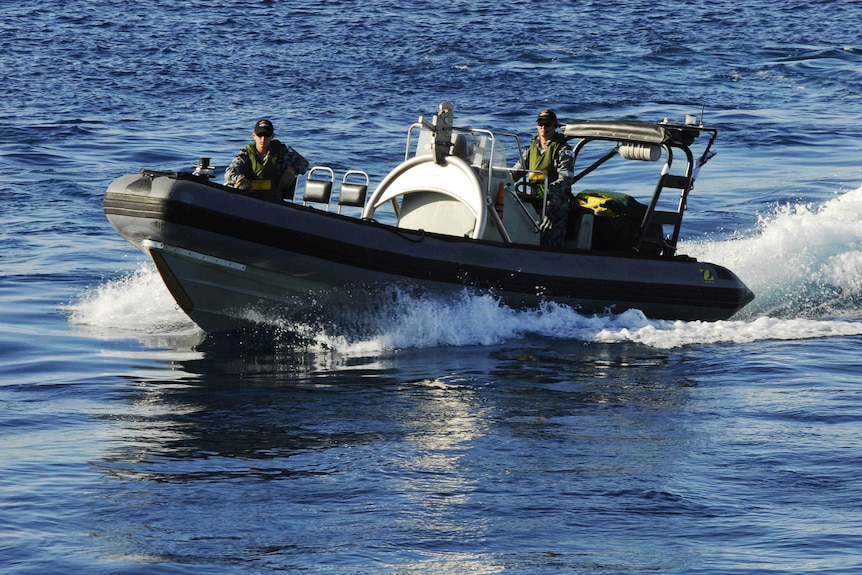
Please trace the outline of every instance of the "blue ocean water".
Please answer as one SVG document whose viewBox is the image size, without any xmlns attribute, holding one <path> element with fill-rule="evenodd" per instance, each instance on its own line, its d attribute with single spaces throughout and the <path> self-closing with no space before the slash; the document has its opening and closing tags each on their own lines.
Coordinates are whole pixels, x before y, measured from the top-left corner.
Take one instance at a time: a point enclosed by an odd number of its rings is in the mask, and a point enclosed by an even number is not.
<svg viewBox="0 0 862 575">
<path fill-rule="evenodd" d="M 862 48 L 857 30 L 862 8 L 845 1 L 582 2 L 556 5 L 532 1 L 375 3 L 194 0 L 182 3 L 30 0 L 0 7 L 0 206 L 0 568 L 5 573 L 474 573 L 858 573 L 862 567 L 862 394 L 860 390 L 862 327 Z M 699 116 L 720 130 L 716 157 L 704 168 L 690 201 L 682 251 L 734 269 L 757 294 L 757 300 L 728 322 L 651 322 L 636 312 L 591 318 L 557 306 L 527 312 L 500 308 L 491 298 L 416 299 L 408 306 L 369 317 L 363 334 L 315 333 L 301 346 L 281 337 L 277 318 L 269 335 L 206 338 L 178 311 L 146 257 L 121 240 L 103 217 L 100 198 L 114 177 L 143 168 L 188 169 L 203 155 L 224 168 L 261 116 L 272 117 L 279 135 L 315 163 L 368 170 L 375 183 L 401 158 L 406 126 L 450 99 L 463 122 L 530 136 L 537 110 L 553 106 L 563 120 Z"/>
</svg>

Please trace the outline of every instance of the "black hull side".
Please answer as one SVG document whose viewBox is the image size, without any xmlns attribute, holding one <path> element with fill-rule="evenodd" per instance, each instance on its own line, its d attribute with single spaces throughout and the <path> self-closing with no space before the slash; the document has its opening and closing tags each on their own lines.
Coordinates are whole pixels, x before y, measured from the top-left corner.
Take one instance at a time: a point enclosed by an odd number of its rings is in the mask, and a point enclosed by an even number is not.
<svg viewBox="0 0 862 575">
<path fill-rule="evenodd" d="M 351 286 L 410 282 L 436 291 L 469 288 L 494 292 L 503 302 L 516 307 L 535 305 L 543 299 L 571 305 L 583 313 L 621 312 L 634 307 L 656 319 L 713 320 L 727 319 L 753 299 L 753 295 L 733 273 L 722 267 L 685 258 L 663 259 L 609 253 L 552 251 L 532 246 L 505 244 L 411 231 L 294 204 L 275 204 L 240 195 L 222 186 L 193 179 L 157 177 L 147 185 L 128 175 L 111 185 L 104 199 L 105 214 L 121 235 L 138 248 L 153 252 L 152 242 L 174 246 L 209 257 L 235 262 L 264 274 L 253 281 L 272 284 L 262 291 L 244 290 L 242 276 L 234 269 L 224 283 L 231 288 L 216 297 L 200 292 L 218 281 L 218 268 L 198 256 L 194 264 L 187 257 L 173 280 L 185 291 L 187 313 L 201 325 L 195 315 L 196 299 L 209 300 L 208 315 L 215 314 L 236 291 L 254 291 L 259 298 L 281 302 L 315 291 L 331 292 Z M 162 276 L 177 258 L 176 254 L 157 260 Z M 208 267 L 206 282 L 195 281 L 196 267 Z"/>
</svg>

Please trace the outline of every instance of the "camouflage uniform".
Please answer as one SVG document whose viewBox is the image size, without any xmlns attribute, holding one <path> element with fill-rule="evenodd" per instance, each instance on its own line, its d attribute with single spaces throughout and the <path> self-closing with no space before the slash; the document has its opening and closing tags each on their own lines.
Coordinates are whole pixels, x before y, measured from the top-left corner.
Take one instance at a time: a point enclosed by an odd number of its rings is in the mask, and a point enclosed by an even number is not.
<svg viewBox="0 0 862 575">
<path fill-rule="evenodd" d="M 278 140 L 273 140 L 265 157 L 259 157 L 254 143 L 247 144 L 235 157 L 225 172 L 225 184 L 238 188 L 248 194 L 272 200 L 281 201 L 286 193 L 291 199 L 295 182 L 295 177 L 305 173 L 309 167 L 309 162 L 295 150 Z M 254 182 L 270 182 L 266 187 L 259 186 Z"/>
<path fill-rule="evenodd" d="M 556 247 L 563 247 L 566 236 L 571 188 L 574 178 L 574 162 L 572 150 L 561 133 L 556 132 L 546 148 L 542 149 L 538 135 L 533 137 L 529 146 L 515 168 L 524 168 L 534 170 L 539 169 L 546 173 L 545 182 L 540 186 L 536 186 L 537 198 L 547 192 L 547 208 L 540 224 L 541 236 L 541 244 Z"/>
</svg>

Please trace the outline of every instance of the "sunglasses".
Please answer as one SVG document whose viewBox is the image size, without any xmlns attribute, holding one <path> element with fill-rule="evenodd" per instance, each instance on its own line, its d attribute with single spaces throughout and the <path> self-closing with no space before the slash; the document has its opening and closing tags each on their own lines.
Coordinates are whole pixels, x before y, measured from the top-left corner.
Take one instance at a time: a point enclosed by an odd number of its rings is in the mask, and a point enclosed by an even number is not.
<svg viewBox="0 0 862 575">
<path fill-rule="evenodd" d="M 271 133 L 266 133 L 262 134 L 256 133 L 255 135 L 261 138 L 269 138 L 273 137 L 273 134 Z"/>
<path fill-rule="evenodd" d="M 545 126 L 543 127 L 551 126 L 555 126 L 555 124 L 554 122 L 544 121 L 538 121 L 537 124 L 539 126 Z"/>
</svg>

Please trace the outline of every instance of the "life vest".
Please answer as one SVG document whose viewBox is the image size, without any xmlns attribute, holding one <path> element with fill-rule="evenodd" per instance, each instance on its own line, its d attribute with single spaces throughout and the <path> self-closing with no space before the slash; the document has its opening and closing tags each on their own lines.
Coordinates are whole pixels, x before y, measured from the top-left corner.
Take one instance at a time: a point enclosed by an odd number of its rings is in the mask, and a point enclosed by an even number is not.
<svg viewBox="0 0 862 575">
<path fill-rule="evenodd" d="M 257 151 L 254 143 L 246 144 L 245 149 L 249 158 L 253 173 L 252 184 L 252 189 L 256 191 L 271 191 L 277 188 L 281 175 L 277 170 L 281 162 L 281 156 L 284 148 L 280 141 L 274 140 L 271 144 L 268 154 L 261 160 Z"/>
<path fill-rule="evenodd" d="M 537 136 L 532 139 L 528 153 L 528 169 L 541 171 L 544 175 L 544 182 L 541 174 L 531 173 L 527 176 L 531 184 L 540 185 L 546 182 L 553 182 L 557 180 L 558 176 L 555 159 L 558 152 L 561 146 L 566 146 L 566 140 L 562 134 L 555 133 L 544 152 L 539 152 L 539 140 Z"/>
</svg>

